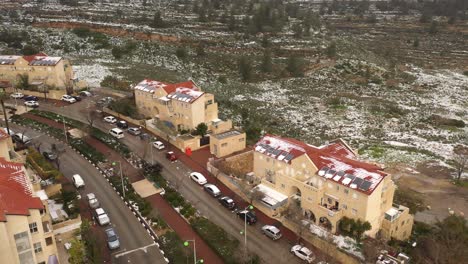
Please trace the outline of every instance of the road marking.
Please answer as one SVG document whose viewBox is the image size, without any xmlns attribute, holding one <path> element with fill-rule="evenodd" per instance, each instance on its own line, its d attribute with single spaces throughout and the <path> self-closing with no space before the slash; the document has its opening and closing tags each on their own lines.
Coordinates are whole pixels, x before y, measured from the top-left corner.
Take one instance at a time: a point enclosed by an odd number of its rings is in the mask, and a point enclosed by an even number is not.
<svg viewBox="0 0 468 264">
<path fill-rule="evenodd" d="M 156 243 L 152 243 L 152 244 L 131 250 L 127 251 L 124 250 L 119 252 L 120 253 L 114 253 L 115 258 L 118 258 L 134 252 L 140 250 L 146 253 L 147 253 L 147 248 L 150 247 L 158 245 Z"/>
</svg>

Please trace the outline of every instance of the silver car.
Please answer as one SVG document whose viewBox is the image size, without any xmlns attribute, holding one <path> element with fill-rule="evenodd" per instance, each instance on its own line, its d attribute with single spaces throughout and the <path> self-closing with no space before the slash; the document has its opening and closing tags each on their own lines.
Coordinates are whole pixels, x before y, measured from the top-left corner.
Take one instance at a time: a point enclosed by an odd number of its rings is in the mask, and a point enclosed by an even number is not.
<svg viewBox="0 0 468 264">
<path fill-rule="evenodd" d="M 120 242 L 118 236 L 113 228 L 109 228 L 105 230 L 105 231 L 107 239 L 107 244 L 110 250 L 116 249 L 120 247 Z"/>
<path fill-rule="evenodd" d="M 85 196 L 87 196 L 88 203 L 90 207 L 90 208 L 95 209 L 99 207 L 100 206 L 99 202 L 96 197 L 94 193 L 89 193 Z"/>
<path fill-rule="evenodd" d="M 281 238 L 282 236 L 281 232 L 277 227 L 270 225 L 266 225 L 262 227 L 262 233 L 267 236 L 274 240 L 277 240 Z"/>
</svg>

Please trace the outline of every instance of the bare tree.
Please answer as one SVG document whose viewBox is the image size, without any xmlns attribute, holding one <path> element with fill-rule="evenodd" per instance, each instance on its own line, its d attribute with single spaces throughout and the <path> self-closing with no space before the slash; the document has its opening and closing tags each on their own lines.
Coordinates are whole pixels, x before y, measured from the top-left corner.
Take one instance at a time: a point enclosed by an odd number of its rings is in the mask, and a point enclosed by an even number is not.
<svg viewBox="0 0 468 264">
<path fill-rule="evenodd" d="M 456 180 L 459 181 L 461 180 L 461 177 L 465 171 L 468 167 L 468 147 L 462 146 L 460 145 L 454 148 L 453 158 L 456 172 Z"/>
<path fill-rule="evenodd" d="M 302 237 L 305 230 L 309 229 L 311 223 L 307 223 L 303 221 L 304 217 L 302 209 L 300 205 L 299 201 L 293 200 L 291 200 L 288 205 L 281 214 L 282 216 L 286 218 L 290 221 L 295 225 L 295 231 L 298 237 L 298 241 L 296 242 L 300 243 Z"/>
<path fill-rule="evenodd" d="M 62 155 L 66 152 L 66 150 L 63 144 L 57 144 L 53 143 L 51 146 L 51 151 L 56 154 L 57 158 L 55 159 L 55 163 L 58 169 L 59 171 L 60 169 L 60 159 Z"/>
<path fill-rule="evenodd" d="M 249 184 L 245 179 L 241 179 L 243 180 L 238 181 L 238 185 L 241 191 L 245 196 L 249 203 L 251 204 L 255 201 L 257 201 L 261 200 L 266 196 L 265 193 L 258 188 L 254 188 L 254 186 Z"/>
</svg>

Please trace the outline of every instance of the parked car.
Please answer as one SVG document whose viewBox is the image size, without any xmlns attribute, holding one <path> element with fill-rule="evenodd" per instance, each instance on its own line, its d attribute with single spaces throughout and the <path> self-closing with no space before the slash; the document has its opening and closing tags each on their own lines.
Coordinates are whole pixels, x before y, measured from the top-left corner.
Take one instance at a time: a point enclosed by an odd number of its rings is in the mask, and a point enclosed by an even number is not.
<svg viewBox="0 0 468 264">
<path fill-rule="evenodd" d="M 69 95 L 63 95 L 61 99 L 63 101 L 65 101 L 69 103 L 75 103 L 77 101 L 73 96 Z"/>
<path fill-rule="evenodd" d="M 15 134 L 13 130 L 10 128 L 7 129 L 5 126 L 3 129 L 5 132 L 5 133 L 11 135 L 9 136 L 13 136 Z M 8 131 L 9 129 L 9 133 Z"/>
<path fill-rule="evenodd" d="M 12 98 L 16 99 L 20 99 L 24 97 L 24 94 L 17 92 L 13 93 L 9 96 Z"/>
<path fill-rule="evenodd" d="M 227 196 L 222 196 L 224 197 L 219 198 L 219 202 L 225 207 L 231 210 L 233 210 L 234 209 L 236 204 L 235 204 L 234 200 Z"/>
<path fill-rule="evenodd" d="M 276 227 L 272 225 L 266 225 L 262 227 L 262 233 L 267 236 L 274 240 L 277 240 L 281 238 L 282 236 L 281 231 Z"/>
<path fill-rule="evenodd" d="M 157 141 L 153 142 L 153 145 L 156 149 L 161 150 L 165 148 L 164 144 L 160 141 Z"/>
<path fill-rule="evenodd" d="M 296 245 L 291 248 L 291 253 L 298 257 L 299 258 L 307 262 L 307 263 L 311 263 L 315 260 L 315 256 L 313 252 L 309 249 L 300 245 Z"/>
<path fill-rule="evenodd" d="M 28 107 L 35 108 L 39 107 L 39 103 L 36 101 L 26 101 L 25 100 L 24 105 Z"/>
<path fill-rule="evenodd" d="M 81 96 L 85 96 L 88 97 L 92 96 L 92 93 L 88 91 L 82 91 L 78 94 Z"/>
<path fill-rule="evenodd" d="M 56 153 L 52 151 L 48 150 L 43 152 L 43 156 L 48 160 L 52 161 L 57 159 L 58 157 Z"/>
<path fill-rule="evenodd" d="M 72 95 L 72 96 L 75 100 L 79 102 L 80 101 L 82 101 L 82 98 L 78 95 Z"/>
<path fill-rule="evenodd" d="M 237 213 L 238 217 L 247 222 L 247 224 L 251 225 L 256 223 L 257 222 L 257 218 L 255 214 L 251 211 L 247 210 L 242 210 L 238 212 Z"/>
<path fill-rule="evenodd" d="M 118 236 L 115 231 L 114 228 L 109 228 L 105 230 L 105 231 L 107 239 L 107 244 L 109 248 L 109 249 L 113 250 L 114 249 L 118 249 L 120 246 L 120 242 Z"/>
<path fill-rule="evenodd" d="M 109 130 L 109 134 L 119 139 L 122 138 L 124 138 L 124 133 L 121 129 L 117 128 L 113 128 Z"/>
<path fill-rule="evenodd" d="M 74 184 L 77 189 L 82 188 L 86 187 L 85 186 L 85 184 L 82 178 L 79 174 L 74 174 L 72 177 L 73 184 Z"/>
<path fill-rule="evenodd" d="M 106 116 L 105 118 L 104 116 L 104 121 L 108 123 L 114 124 L 118 121 L 117 120 L 115 117 L 111 116 Z"/>
<path fill-rule="evenodd" d="M 95 209 L 99 207 L 100 206 L 99 202 L 96 197 L 94 193 L 89 193 L 85 196 L 87 196 L 88 203 L 90 207 L 90 208 Z"/>
<path fill-rule="evenodd" d="M 170 160 L 172 162 L 177 160 L 177 157 L 173 151 L 170 151 L 166 153 L 166 159 Z"/>
<path fill-rule="evenodd" d="M 95 217 L 99 224 L 100 225 L 102 226 L 107 225 L 110 223 L 110 219 L 106 213 L 103 208 L 97 208 L 95 211 Z"/>
<path fill-rule="evenodd" d="M 129 128 L 128 127 L 128 125 L 126 121 L 118 121 L 117 123 L 117 127 L 123 129 Z"/>
<path fill-rule="evenodd" d="M 139 128 L 133 127 L 129 127 L 131 128 L 128 128 L 127 132 L 132 135 L 137 136 L 141 134 L 141 130 Z"/>
<path fill-rule="evenodd" d="M 204 187 L 205 191 L 209 193 L 211 196 L 216 197 L 220 196 L 221 194 L 221 192 L 218 187 L 212 184 L 205 184 Z"/>
<path fill-rule="evenodd" d="M 31 139 L 25 135 L 21 133 L 15 133 L 17 134 L 12 135 L 12 139 L 15 143 L 19 143 L 22 144 L 27 145 L 31 143 Z"/>
<path fill-rule="evenodd" d="M 24 97 L 22 99 L 26 101 L 38 101 L 38 97 L 36 96 L 28 95 L 24 95 Z"/>
<path fill-rule="evenodd" d="M 206 179 L 201 173 L 197 172 L 193 172 L 191 173 L 190 174 L 190 178 L 196 182 L 200 185 L 203 185 L 207 183 L 207 180 Z"/>
</svg>

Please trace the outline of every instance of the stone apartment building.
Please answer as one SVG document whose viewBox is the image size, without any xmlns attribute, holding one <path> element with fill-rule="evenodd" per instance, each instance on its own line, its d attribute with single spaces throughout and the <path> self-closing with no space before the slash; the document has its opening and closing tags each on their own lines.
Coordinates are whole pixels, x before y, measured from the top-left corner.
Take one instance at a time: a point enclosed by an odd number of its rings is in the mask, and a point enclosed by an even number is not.
<svg viewBox="0 0 468 264">
<path fill-rule="evenodd" d="M 22 264 L 35 264 L 58 263 L 57 249 L 49 215 L 44 208 L 46 208 L 40 198 L 34 195 L 31 183 L 23 164 L 6 161 L 4 158 L 0 158 L 0 242 L 0 255 L 3 263 Z"/>
<path fill-rule="evenodd" d="M 148 117 L 164 122 L 166 126 L 170 127 L 176 131 L 189 130 L 194 130 L 201 123 L 205 123 L 208 127 L 208 131 L 210 134 L 210 147 L 211 153 L 219 157 L 227 155 L 245 148 L 246 133 L 233 129 L 231 120 L 224 121 L 218 118 L 218 104 L 215 102 L 214 95 L 203 91 L 191 80 L 184 82 L 172 84 L 147 79 L 134 86 L 135 100 L 138 112 Z M 197 149 L 200 145 L 197 147 L 192 145 L 192 149 Z"/>
<path fill-rule="evenodd" d="M 258 187 L 267 194 L 261 201 L 273 210 L 283 205 L 288 201 L 295 200 L 299 202 L 305 217 L 314 223 L 335 232 L 341 218 L 345 217 L 367 221 L 371 224 L 372 228 L 366 234 L 374 238 L 380 230 L 380 236 L 386 239 L 395 238 L 403 241 L 410 236 L 414 219 L 407 207 L 392 204 L 396 186 L 389 175 L 378 165 L 364 162 L 359 160 L 357 155 L 343 140 L 337 140 L 320 147 L 316 147 L 294 139 L 269 135 L 265 135 L 254 147 L 254 175 L 262 181 Z"/>
<path fill-rule="evenodd" d="M 36 86 L 45 85 L 52 88 L 61 89 L 69 88 L 73 87 L 73 73 L 71 64 L 68 60 L 61 57 L 51 57 L 44 53 L 40 53 L 28 56 L 0 55 L 0 80 L 7 81 L 16 86 L 21 75 L 27 74 L 29 84 Z"/>
</svg>

